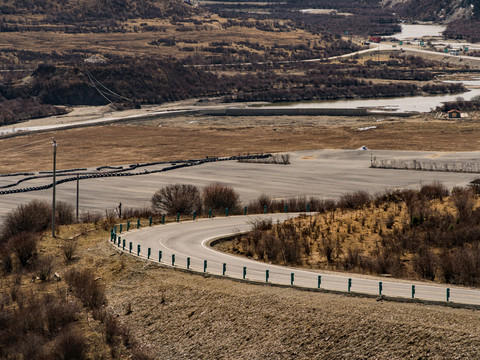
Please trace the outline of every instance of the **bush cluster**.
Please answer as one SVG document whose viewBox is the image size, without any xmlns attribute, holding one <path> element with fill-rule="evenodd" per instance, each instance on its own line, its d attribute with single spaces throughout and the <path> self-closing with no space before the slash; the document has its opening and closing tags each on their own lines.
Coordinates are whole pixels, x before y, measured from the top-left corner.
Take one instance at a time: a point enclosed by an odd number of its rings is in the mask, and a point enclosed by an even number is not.
<svg viewBox="0 0 480 360">
<path fill-rule="evenodd" d="M 320 215 L 275 225 L 270 222 L 258 221 L 252 224 L 252 231 L 233 240 L 231 250 L 266 261 L 282 264 L 314 266 L 311 255 L 316 252 L 331 268 L 375 274 L 390 274 L 397 277 L 412 277 L 449 283 L 473 286 L 480 286 L 480 208 L 474 206 L 478 201 L 478 195 L 470 189 L 456 188 L 451 192 L 441 183 L 424 184 L 419 190 L 395 190 L 372 196 L 363 192 L 345 194 L 336 201 L 325 201 L 310 199 L 311 211 L 318 211 Z M 265 205 L 274 208 L 279 204 L 262 194 L 255 202 L 258 211 Z M 362 246 L 364 233 L 376 238 L 371 249 Z M 306 202 L 297 202 L 303 208 Z M 323 266 L 321 261 L 318 266 Z"/>
<path fill-rule="evenodd" d="M 219 183 L 213 183 L 205 187 L 201 190 L 197 187 L 193 185 L 183 184 L 174 184 L 168 185 L 160 189 L 153 195 L 151 200 L 153 208 L 158 212 L 165 212 L 170 215 L 183 214 L 192 214 L 195 210 L 198 215 L 205 211 L 212 210 L 213 213 L 224 212 L 227 207 L 231 213 L 238 212 L 239 202 L 239 195 L 232 187 Z"/>
</svg>

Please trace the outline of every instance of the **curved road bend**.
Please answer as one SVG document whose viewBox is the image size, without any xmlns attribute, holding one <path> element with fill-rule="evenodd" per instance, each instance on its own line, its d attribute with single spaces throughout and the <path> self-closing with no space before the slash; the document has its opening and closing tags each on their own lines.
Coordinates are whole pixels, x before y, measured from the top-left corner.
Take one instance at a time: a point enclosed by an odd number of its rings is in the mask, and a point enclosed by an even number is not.
<svg viewBox="0 0 480 360">
<path fill-rule="evenodd" d="M 204 219 L 142 228 L 117 235 L 126 240 L 125 252 L 128 251 L 130 241 L 133 246 L 132 254 L 137 254 L 137 245 L 141 246 L 140 256 L 146 258 L 148 249 L 151 248 L 151 259 L 155 261 L 159 260 L 159 251 L 162 251 L 162 263 L 172 265 L 172 254 L 175 254 L 175 267 L 187 268 L 187 257 L 190 257 L 190 269 L 203 272 L 204 260 L 207 260 L 207 272 L 212 274 L 221 275 L 223 271 L 223 264 L 226 263 L 226 276 L 243 279 L 243 268 L 246 267 L 246 279 L 264 282 L 266 278 L 266 270 L 269 270 L 269 282 L 279 284 L 289 285 L 291 281 L 291 273 L 294 273 L 294 285 L 303 287 L 318 288 L 318 276 L 321 275 L 321 288 L 347 292 L 348 278 L 352 278 L 351 291 L 355 292 L 375 295 L 379 295 L 379 282 L 382 281 L 382 295 L 394 297 L 412 298 L 412 284 L 415 284 L 415 298 L 436 301 L 446 301 L 447 286 L 433 285 L 428 285 L 418 282 L 369 277 L 357 277 L 351 275 L 294 268 L 269 264 L 234 255 L 228 254 L 212 249 L 209 245 L 210 240 L 250 230 L 252 220 L 269 218 L 276 222 L 282 222 L 299 214 L 274 214 L 224 217 L 211 219 Z M 459 303 L 480 305 L 480 291 L 461 287 L 451 287 L 449 301 Z"/>
</svg>

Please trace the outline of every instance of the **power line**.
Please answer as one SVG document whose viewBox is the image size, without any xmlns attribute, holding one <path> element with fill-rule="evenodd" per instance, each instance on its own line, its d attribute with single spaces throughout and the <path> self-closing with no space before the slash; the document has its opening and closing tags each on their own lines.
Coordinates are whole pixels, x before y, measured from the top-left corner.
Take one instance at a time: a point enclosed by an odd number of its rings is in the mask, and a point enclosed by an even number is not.
<svg viewBox="0 0 480 360">
<path fill-rule="evenodd" d="M 125 100 L 132 101 L 132 99 L 130 99 L 124 96 L 118 94 L 114 92 L 101 83 L 98 79 L 97 80 L 93 74 L 91 74 L 85 67 L 85 70 L 91 81 L 92 81 L 91 78 L 93 78 L 97 83 L 100 86 L 104 89 L 111 95 Z"/>
</svg>

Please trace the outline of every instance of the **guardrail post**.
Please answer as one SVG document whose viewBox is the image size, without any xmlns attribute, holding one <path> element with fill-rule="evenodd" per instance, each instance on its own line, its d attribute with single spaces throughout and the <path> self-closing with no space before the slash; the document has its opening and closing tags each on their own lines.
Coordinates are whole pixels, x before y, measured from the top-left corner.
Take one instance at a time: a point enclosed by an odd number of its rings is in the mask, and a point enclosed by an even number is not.
<svg viewBox="0 0 480 360">
<path fill-rule="evenodd" d="M 244 210 L 244 215 L 247 215 L 247 208 L 245 205 Z"/>
<path fill-rule="evenodd" d="M 177 224 L 179 221 L 180 217 L 180 213 L 177 213 Z"/>
<path fill-rule="evenodd" d="M 114 236 L 113 227 L 111 230 L 111 237 L 110 241 L 112 242 L 114 238 Z"/>
<path fill-rule="evenodd" d="M 447 288 L 446 291 L 446 301 L 449 302 L 450 298 L 450 288 Z"/>
<path fill-rule="evenodd" d="M 321 283 L 322 279 L 321 280 L 321 275 L 318 275 L 318 283 L 317 287 L 320 288 L 321 287 Z"/>
<path fill-rule="evenodd" d="M 264 214 L 268 213 L 267 212 L 267 205 L 264 205 Z"/>
<path fill-rule="evenodd" d="M 149 220 L 149 226 L 152 226 L 152 218 L 150 215 Z"/>
<path fill-rule="evenodd" d="M 310 212 L 310 205 L 311 204 L 307 203 L 306 208 L 307 213 Z"/>
<path fill-rule="evenodd" d="M 116 235 L 113 241 L 114 244 L 116 244 Z"/>
<path fill-rule="evenodd" d="M 140 254 L 141 245 L 139 243 L 137 246 L 137 256 L 141 255 Z"/>
<path fill-rule="evenodd" d="M 226 263 L 223 263 L 223 276 L 225 276 L 226 272 Z"/>
<path fill-rule="evenodd" d="M 265 275 L 266 273 L 266 281 L 268 284 L 269 278 L 269 271 L 267 268 Z"/>
<path fill-rule="evenodd" d="M 293 287 L 294 281 L 294 273 L 291 273 L 291 284 Z"/>
<path fill-rule="evenodd" d="M 164 226 L 165 222 L 165 214 L 162 214 L 162 223 Z"/>
<path fill-rule="evenodd" d="M 163 251 L 159 250 L 159 258 L 158 256 L 159 260 L 157 261 L 161 262 L 162 258 L 162 252 Z"/>
<path fill-rule="evenodd" d="M 175 266 L 175 254 L 172 254 L 172 266 Z"/>
<path fill-rule="evenodd" d="M 141 228 L 140 227 L 140 219 L 137 219 L 137 229 Z"/>
<path fill-rule="evenodd" d="M 127 233 L 129 231 L 130 227 L 130 221 L 127 221 Z"/>
<path fill-rule="evenodd" d="M 147 259 L 150 259 L 151 252 L 151 248 L 148 248 L 147 255 Z"/>
<path fill-rule="evenodd" d="M 209 218 L 212 218 L 212 209 L 209 209 Z"/>
<path fill-rule="evenodd" d="M 379 295 L 382 295 L 383 285 L 381 281 L 379 283 Z"/>
<path fill-rule="evenodd" d="M 125 250 L 126 242 L 125 238 L 124 240 L 123 238 L 123 250 Z"/>
<path fill-rule="evenodd" d="M 117 225 L 114 225 L 113 230 L 115 234 L 117 231 Z"/>
<path fill-rule="evenodd" d="M 204 267 L 203 271 L 206 272 L 207 268 L 207 260 L 204 260 Z"/>
<path fill-rule="evenodd" d="M 243 279 L 247 278 L 246 277 L 247 269 L 244 265 L 243 270 Z"/>
<path fill-rule="evenodd" d="M 226 217 L 228 217 L 228 206 L 225 210 L 226 213 Z"/>
<path fill-rule="evenodd" d="M 196 218 L 196 212 L 194 209 L 193 214 L 193 219 L 195 222 Z"/>
<path fill-rule="evenodd" d="M 121 235 L 122 231 L 122 227 L 123 227 L 121 223 L 119 226 L 119 232 Z"/>
<path fill-rule="evenodd" d="M 287 213 L 288 205 L 286 204 L 285 203 L 284 212 Z"/>
<path fill-rule="evenodd" d="M 351 278 L 348 278 L 348 292 L 352 291 L 351 290 L 352 280 Z"/>
<path fill-rule="evenodd" d="M 190 269 L 190 257 L 187 257 L 187 269 Z"/>
<path fill-rule="evenodd" d="M 411 292 L 412 296 L 412 300 L 415 296 L 415 285 L 412 285 Z"/>
<path fill-rule="evenodd" d="M 129 253 L 131 253 L 133 248 L 133 246 L 132 242 L 129 242 Z"/>
<path fill-rule="evenodd" d="M 118 239 L 117 246 L 120 247 L 121 242 L 121 238 L 119 237 Z"/>
</svg>

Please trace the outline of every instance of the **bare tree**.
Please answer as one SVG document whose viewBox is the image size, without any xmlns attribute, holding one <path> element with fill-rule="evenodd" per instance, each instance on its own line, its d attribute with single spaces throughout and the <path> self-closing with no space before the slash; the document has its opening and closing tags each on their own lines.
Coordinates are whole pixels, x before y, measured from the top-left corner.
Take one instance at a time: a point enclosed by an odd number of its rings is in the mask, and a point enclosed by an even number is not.
<svg viewBox="0 0 480 360">
<path fill-rule="evenodd" d="M 202 204 L 199 190 L 195 185 L 181 184 L 170 184 L 158 190 L 152 197 L 152 205 L 155 210 L 160 212 L 164 211 L 170 214 L 190 214 L 195 210 L 199 212 L 201 211 Z"/>
</svg>

